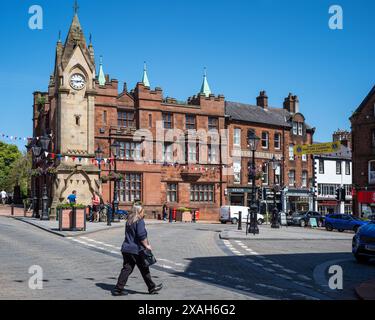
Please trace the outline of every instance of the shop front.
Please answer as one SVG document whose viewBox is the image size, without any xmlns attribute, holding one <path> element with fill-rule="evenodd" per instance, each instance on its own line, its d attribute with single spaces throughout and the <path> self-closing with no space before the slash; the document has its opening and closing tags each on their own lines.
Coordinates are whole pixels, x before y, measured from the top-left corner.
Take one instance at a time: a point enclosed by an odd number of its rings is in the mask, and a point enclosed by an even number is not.
<svg viewBox="0 0 375 320">
<path fill-rule="evenodd" d="M 375 191 L 358 191 L 357 194 L 357 203 L 359 207 L 359 212 L 361 216 L 361 217 L 366 218 L 370 216 L 375 214 Z"/>
<path fill-rule="evenodd" d="M 247 206 L 249 199 L 251 199 L 251 192 L 252 192 L 251 188 L 229 188 L 227 189 L 228 195 L 229 204 L 233 206 Z"/>
<path fill-rule="evenodd" d="M 282 193 L 283 211 L 287 213 L 292 212 L 303 212 L 313 210 L 313 194 L 309 190 L 299 189 L 284 189 Z"/>
</svg>

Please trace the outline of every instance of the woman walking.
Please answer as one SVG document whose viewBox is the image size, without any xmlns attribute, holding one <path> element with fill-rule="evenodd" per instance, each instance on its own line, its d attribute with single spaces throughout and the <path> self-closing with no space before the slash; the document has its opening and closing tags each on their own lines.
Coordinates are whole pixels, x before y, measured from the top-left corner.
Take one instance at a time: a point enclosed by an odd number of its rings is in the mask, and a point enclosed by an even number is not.
<svg viewBox="0 0 375 320">
<path fill-rule="evenodd" d="M 135 206 L 128 218 L 126 225 L 126 229 L 125 240 L 122 246 L 123 264 L 123 268 L 121 271 L 117 284 L 112 292 L 114 296 L 118 296 L 127 295 L 127 293 L 124 289 L 127 283 L 129 277 L 132 273 L 136 265 L 138 267 L 147 286 L 150 294 L 157 294 L 162 289 L 162 285 L 156 285 L 152 280 L 149 268 L 146 264 L 144 259 L 141 253 L 146 249 L 151 251 L 152 249 L 148 241 L 146 227 L 145 229 L 144 214 L 144 209 L 140 206 Z"/>
</svg>

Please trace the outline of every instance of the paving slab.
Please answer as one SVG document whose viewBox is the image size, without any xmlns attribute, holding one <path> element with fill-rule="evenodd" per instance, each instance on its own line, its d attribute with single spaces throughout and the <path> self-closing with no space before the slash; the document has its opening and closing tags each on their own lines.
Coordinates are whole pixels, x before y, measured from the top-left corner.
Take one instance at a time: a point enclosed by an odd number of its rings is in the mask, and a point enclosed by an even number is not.
<svg viewBox="0 0 375 320">
<path fill-rule="evenodd" d="M 295 227 L 285 227 L 278 229 L 273 229 L 269 226 L 263 226 L 265 225 L 259 227 L 260 233 L 257 235 L 250 234 L 246 235 L 246 226 L 243 226 L 243 230 L 236 230 L 235 228 L 226 230 L 220 233 L 220 238 L 224 240 L 242 240 L 246 241 L 263 240 L 322 240 L 348 240 L 353 238 L 354 234 L 349 232 L 342 233 L 336 232 L 329 232 L 325 230 L 320 229 L 316 229 Z"/>
</svg>

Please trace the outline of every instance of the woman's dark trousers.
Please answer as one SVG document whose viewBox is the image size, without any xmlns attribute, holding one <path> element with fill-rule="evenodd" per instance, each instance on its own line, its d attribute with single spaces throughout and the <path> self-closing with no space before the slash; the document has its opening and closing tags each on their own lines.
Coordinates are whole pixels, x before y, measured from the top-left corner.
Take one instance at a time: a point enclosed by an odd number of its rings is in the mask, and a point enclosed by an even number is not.
<svg viewBox="0 0 375 320">
<path fill-rule="evenodd" d="M 141 256 L 127 253 L 122 253 L 124 262 L 123 264 L 123 268 L 121 271 L 116 287 L 116 289 L 120 291 L 124 290 L 126 284 L 130 275 L 131 275 L 136 265 L 138 267 L 147 286 L 149 291 L 153 290 L 156 286 L 152 279 L 151 274 L 149 268 L 144 265 L 144 261 Z"/>
</svg>

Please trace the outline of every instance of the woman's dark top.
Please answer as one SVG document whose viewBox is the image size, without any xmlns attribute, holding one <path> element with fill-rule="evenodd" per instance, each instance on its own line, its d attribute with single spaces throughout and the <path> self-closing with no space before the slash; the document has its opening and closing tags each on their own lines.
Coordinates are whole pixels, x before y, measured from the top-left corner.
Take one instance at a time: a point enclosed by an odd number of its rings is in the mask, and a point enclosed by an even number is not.
<svg viewBox="0 0 375 320">
<path fill-rule="evenodd" d="M 125 240 L 122 246 L 122 250 L 120 250 L 124 253 L 128 253 L 137 255 L 142 251 L 144 250 L 144 246 L 140 242 L 143 241 L 148 238 L 147 237 L 147 233 L 144 220 L 142 219 L 131 225 L 127 224 L 126 225 Z"/>
</svg>

